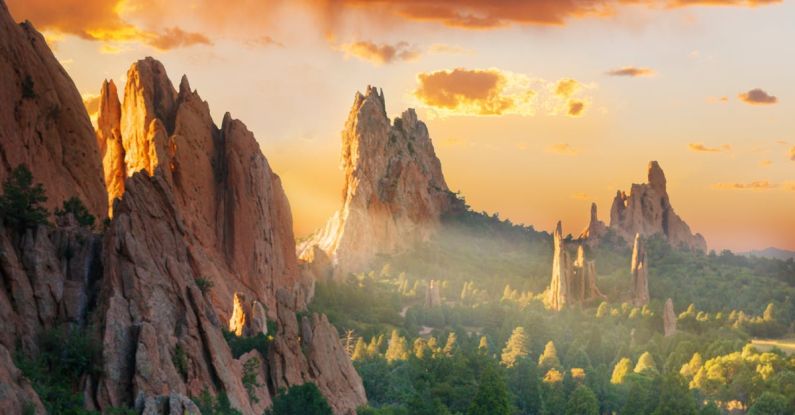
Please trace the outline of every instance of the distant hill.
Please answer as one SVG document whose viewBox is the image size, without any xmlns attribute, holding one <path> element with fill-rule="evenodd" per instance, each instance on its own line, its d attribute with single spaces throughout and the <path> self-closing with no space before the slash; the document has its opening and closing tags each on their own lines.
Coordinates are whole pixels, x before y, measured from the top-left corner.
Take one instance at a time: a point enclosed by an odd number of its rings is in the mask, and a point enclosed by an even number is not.
<svg viewBox="0 0 795 415">
<path fill-rule="evenodd" d="M 769 247 L 761 250 L 754 250 L 746 252 L 739 253 L 739 255 L 750 257 L 750 256 L 754 256 L 762 258 L 780 259 L 782 260 L 795 259 L 795 251 L 786 250 L 773 247 Z"/>
</svg>

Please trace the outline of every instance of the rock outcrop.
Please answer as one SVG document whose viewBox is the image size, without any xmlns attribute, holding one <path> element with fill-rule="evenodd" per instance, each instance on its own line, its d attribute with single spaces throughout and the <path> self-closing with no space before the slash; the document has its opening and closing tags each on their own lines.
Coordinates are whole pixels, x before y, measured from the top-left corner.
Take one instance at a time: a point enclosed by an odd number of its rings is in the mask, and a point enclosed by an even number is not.
<svg viewBox="0 0 795 415">
<path fill-rule="evenodd" d="M 648 269 L 645 246 L 640 234 L 636 234 L 633 248 L 630 271 L 632 276 L 631 287 L 631 293 L 632 303 L 636 306 L 642 306 L 648 304 L 650 298 L 648 286 Z"/>
<path fill-rule="evenodd" d="M 335 277 L 364 270 L 376 255 L 396 253 L 430 237 L 439 224 L 441 215 L 463 204 L 449 191 L 425 124 L 418 120 L 414 109 L 409 109 L 391 123 L 386 114 L 384 97 L 375 87 L 369 87 L 364 95 L 357 93 L 342 135 L 342 166 L 345 176 L 342 206 L 321 230 L 299 246 L 300 257 L 305 259 L 315 245 L 327 253 L 335 268 Z"/>
<path fill-rule="evenodd" d="M 299 276 L 289 206 L 277 175 L 272 172 L 254 137 L 241 122 L 226 114 L 219 128 L 212 121 L 208 107 L 183 76 L 178 92 L 173 87 L 162 64 L 148 57 L 131 66 L 119 117 L 125 181 L 120 200 L 114 204 L 113 220 L 104 240 L 105 259 L 103 283 L 99 308 L 105 354 L 103 375 L 96 383 L 96 406 L 102 408 L 143 402 L 162 395 L 197 396 L 206 388 L 212 393 L 226 392 L 232 405 L 246 414 L 261 412 L 279 388 L 314 381 L 337 413 L 350 413 L 366 402 L 363 387 L 327 318 L 307 315 L 299 323 L 295 313 L 305 308 L 307 288 Z M 277 329 L 267 356 L 233 357 L 221 333 L 227 327 L 238 336 L 267 332 L 267 320 L 275 321 Z M 242 383 L 243 363 L 253 357 L 261 361 L 265 380 L 253 394 L 269 398 L 255 403 Z M 177 349 L 186 357 L 187 368 L 176 368 L 172 358 Z M 118 163 L 106 163 L 106 177 L 119 177 Z M 103 95 L 115 92 L 108 85 L 103 87 Z M 102 101 L 114 102 L 114 96 L 102 96 Z"/>
<path fill-rule="evenodd" d="M 438 281 L 434 280 L 429 280 L 426 287 L 425 304 L 426 307 L 437 307 L 441 305 L 440 286 Z"/>
<path fill-rule="evenodd" d="M 570 255 L 566 247 L 562 232 L 562 223 L 559 221 L 556 226 L 553 236 L 553 252 L 552 275 L 548 292 L 548 307 L 554 310 L 561 310 L 567 306 L 571 301 L 571 288 L 572 272 Z"/>
<path fill-rule="evenodd" d="M 573 304 L 581 304 L 596 298 L 606 298 L 596 285 L 596 266 L 594 261 L 585 259 L 585 250 L 581 242 L 577 244 L 577 257 L 573 261 L 562 232 L 562 225 L 559 220 L 553 233 L 553 254 L 552 275 L 547 293 L 547 308 L 558 311 Z"/>
<path fill-rule="evenodd" d="M 677 316 L 674 311 L 673 303 L 671 298 L 668 298 L 665 303 L 664 308 L 663 316 L 664 328 L 664 336 L 667 337 L 676 334 L 677 328 Z"/>
<path fill-rule="evenodd" d="M 121 138 L 120 126 L 121 114 L 121 108 L 116 87 L 113 81 L 106 81 L 102 84 L 99 107 L 97 117 L 97 125 L 96 136 L 101 157 L 104 174 L 104 179 L 108 195 L 109 215 L 112 215 L 113 200 L 121 197 L 124 192 L 124 183 L 126 176 L 126 168 L 124 160 L 124 148 Z"/>
<path fill-rule="evenodd" d="M 33 174 L 35 181 L 43 184 L 48 195 L 47 206 L 51 211 L 73 196 L 79 197 L 92 213 L 102 218 L 106 215 L 107 201 L 98 148 L 91 124 L 80 95 L 71 79 L 49 49 L 42 35 L 37 32 L 28 21 L 18 25 L 10 15 L 4 1 L 0 1 L 0 184 L 17 165 L 25 164 Z"/>
<path fill-rule="evenodd" d="M 685 247 L 692 250 L 706 251 L 706 242 L 701 234 L 693 234 L 687 224 L 675 213 L 670 201 L 666 188 L 667 182 L 662 169 L 656 161 L 651 161 L 648 167 L 648 183 L 632 185 L 629 195 L 618 190 L 611 209 L 610 228 L 628 242 L 632 242 L 632 238 L 637 234 L 646 237 L 660 233 L 673 247 Z"/>
<path fill-rule="evenodd" d="M 593 247 L 597 245 L 600 239 L 607 233 L 608 229 L 605 223 L 598 219 L 596 203 L 592 203 L 590 211 L 590 217 L 588 225 L 583 231 L 578 238 L 583 241 L 589 246 Z"/>
</svg>

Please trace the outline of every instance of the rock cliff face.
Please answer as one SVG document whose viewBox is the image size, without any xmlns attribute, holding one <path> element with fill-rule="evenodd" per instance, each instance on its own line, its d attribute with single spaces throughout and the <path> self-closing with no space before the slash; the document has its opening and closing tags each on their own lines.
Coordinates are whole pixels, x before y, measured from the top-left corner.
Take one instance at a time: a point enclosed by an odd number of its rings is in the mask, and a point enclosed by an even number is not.
<svg viewBox="0 0 795 415">
<path fill-rule="evenodd" d="M 632 303 L 637 306 L 647 305 L 650 299 L 648 285 L 648 266 L 646 260 L 646 254 L 645 245 L 640 234 L 636 234 L 633 249 L 631 264 L 632 285 L 631 288 Z"/>
<path fill-rule="evenodd" d="M 33 174 L 35 181 L 44 184 L 48 197 L 47 206 L 51 210 L 62 205 L 63 201 L 73 196 L 79 197 L 91 212 L 101 217 L 106 215 L 107 203 L 98 149 L 91 124 L 79 94 L 72 81 L 49 49 L 42 35 L 37 32 L 29 22 L 17 25 L 9 13 L 4 1 L 0 1 L 0 184 L 8 176 L 9 172 L 21 164 L 25 164 Z"/>
<path fill-rule="evenodd" d="M 563 236 L 561 222 L 558 222 L 553 235 L 553 244 L 554 250 L 553 254 L 552 275 L 547 293 L 547 306 L 551 309 L 558 311 L 570 305 L 581 304 L 596 298 L 606 298 L 596 286 L 596 266 L 594 261 L 585 259 L 585 250 L 581 242 L 577 244 L 577 258 L 573 260 Z"/>
<path fill-rule="evenodd" d="M 376 254 L 395 253 L 429 237 L 437 227 L 442 214 L 460 205 L 454 194 L 449 191 L 425 124 L 418 120 L 414 109 L 407 110 L 391 124 L 386 114 L 384 96 L 375 88 L 369 87 L 364 95 L 357 93 L 342 135 L 342 165 L 345 176 L 342 206 L 321 230 L 299 246 L 299 255 L 305 259 L 315 245 L 327 253 L 335 268 L 335 276 L 363 270 Z"/>
<path fill-rule="evenodd" d="M 142 402 L 175 393 L 179 396 L 197 396 L 204 388 L 227 393 L 233 405 L 246 413 L 261 413 L 277 389 L 314 380 L 337 413 L 349 413 L 366 401 L 361 381 L 339 343 L 335 330 L 323 316 L 307 316 L 298 322 L 295 312 L 305 308 L 307 288 L 299 277 L 292 232 L 290 210 L 278 177 L 272 172 L 251 132 L 227 113 L 220 128 L 213 125 L 208 106 L 189 85 L 185 76 L 176 92 L 160 63 L 150 58 L 135 63 L 129 71 L 118 128 L 98 123 L 98 138 L 107 130 L 120 132 L 124 173 L 116 161 L 105 163 L 106 177 L 128 176 L 113 210 L 113 221 L 104 238 L 105 264 L 99 315 L 103 316 L 104 376 L 96 382 L 96 406 L 101 408 Z M 248 355 L 234 360 L 222 335 L 223 328 L 245 336 L 267 331 L 266 319 L 276 322 L 277 330 L 267 356 Z M 267 398 L 252 401 L 242 383 L 242 365 L 250 358 L 261 360 L 264 380 L 254 394 Z M 171 359 L 177 348 L 185 354 L 188 364 L 187 371 L 177 370 Z M 103 86 L 102 102 L 117 102 L 109 83 Z M 212 288 L 202 293 L 198 281 L 211 282 Z"/>
<path fill-rule="evenodd" d="M 610 229 L 614 230 L 629 243 L 637 233 L 645 237 L 657 234 L 662 234 L 673 247 L 684 247 L 694 250 L 706 251 L 706 242 L 702 235 L 692 233 L 689 226 L 674 212 L 667 193 L 665 176 L 657 161 L 651 161 L 648 167 L 648 183 L 632 185 L 629 195 L 619 190 L 615 196 L 611 210 Z"/>
<path fill-rule="evenodd" d="M 277 177 L 271 170 L 254 137 L 241 122 L 226 114 L 220 128 L 213 123 L 207 106 L 184 78 L 176 91 L 160 63 L 148 58 L 131 67 L 122 104 L 111 81 L 102 86 L 102 107 L 95 137 L 79 96 L 71 81 L 49 52 L 41 36 L 28 23 L 17 27 L 0 0 L 0 85 L 1 178 L 23 161 L 47 190 L 51 208 L 76 194 L 97 216 L 107 215 L 109 201 L 102 178 L 108 181 L 114 200 L 113 219 L 101 236 L 77 224 L 68 214 L 56 224 L 18 232 L 0 224 L 0 348 L 0 413 L 22 413 L 25 406 L 32 404 L 36 413 L 44 413 L 42 402 L 10 358 L 11 351 L 38 354 L 37 334 L 57 326 L 82 327 L 102 344 L 101 371 L 77 379 L 88 409 L 105 410 L 133 405 L 145 414 L 198 413 L 190 399 L 205 390 L 212 394 L 226 393 L 232 405 L 246 414 L 261 414 L 279 388 L 314 381 L 337 414 L 348 414 L 367 401 L 361 381 L 340 343 L 335 329 L 323 315 L 298 316 L 311 289 L 299 278 L 289 205 Z M 275 329 L 265 357 L 257 349 L 234 359 L 222 332 L 228 328 L 243 335 L 263 333 L 270 322 Z M 255 358 L 261 362 L 255 373 L 260 385 L 249 391 L 242 383 L 243 365 Z"/>
</svg>

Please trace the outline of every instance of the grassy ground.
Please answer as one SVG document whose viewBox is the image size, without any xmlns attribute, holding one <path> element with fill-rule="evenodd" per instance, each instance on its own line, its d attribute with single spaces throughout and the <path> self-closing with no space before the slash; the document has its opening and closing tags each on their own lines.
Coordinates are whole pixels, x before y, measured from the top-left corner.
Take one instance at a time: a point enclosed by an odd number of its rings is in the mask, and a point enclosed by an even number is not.
<svg viewBox="0 0 795 415">
<path fill-rule="evenodd" d="M 795 355 L 795 337 L 789 337 L 791 338 L 773 339 L 752 339 L 751 342 L 758 350 L 763 351 L 768 351 L 775 347 L 780 349 L 789 355 Z"/>
</svg>

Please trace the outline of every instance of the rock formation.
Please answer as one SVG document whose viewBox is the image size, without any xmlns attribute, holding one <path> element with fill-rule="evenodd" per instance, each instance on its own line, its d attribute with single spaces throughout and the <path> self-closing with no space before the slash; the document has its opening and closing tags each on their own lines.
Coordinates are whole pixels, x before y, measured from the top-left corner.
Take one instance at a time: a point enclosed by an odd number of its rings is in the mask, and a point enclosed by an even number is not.
<svg viewBox="0 0 795 415">
<path fill-rule="evenodd" d="M 674 311 L 673 303 L 671 298 L 668 298 L 665 303 L 663 316 L 664 324 L 664 336 L 667 337 L 675 334 L 677 330 L 677 317 Z"/>
<path fill-rule="evenodd" d="M 101 370 L 78 379 L 87 409 L 105 411 L 112 407 L 131 407 L 148 414 L 198 413 L 190 399 L 206 390 L 212 394 L 226 393 L 232 405 L 244 414 L 261 414 L 279 388 L 315 381 L 336 414 L 350 414 L 366 402 L 364 389 L 331 324 L 323 315 L 303 315 L 309 288 L 299 277 L 289 206 L 278 177 L 271 170 L 254 137 L 243 124 L 227 114 L 219 128 L 213 123 L 207 105 L 183 78 L 178 91 L 173 88 L 161 64 L 150 57 L 131 66 L 122 106 L 111 81 L 103 84 L 101 120 L 95 137 L 76 88 L 29 23 L 17 27 L 0 0 L 0 84 L 0 127 L 1 179 L 18 163 L 27 163 L 37 180 L 45 185 L 52 208 L 75 194 L 99 217 L 107 214 L 108 197 L 102 178 L 108 179 L 114 199 L 113 219 L 100 236 L 77 224 L 68 214 L 54 226 L 41 226 L 21 232 L 0 226 L 0 345 L 0 413 L 22 413 L 25 406 L 32 404 L 36 413 L 44 413 L 43 403 L 10 358 L 11 351 L 38 354 L 37 333 L 59 326 L 82 327 L 102 344 Z M 276 327 L 265 357 L 257 349 L 235 359 L 223 335 L 230 319 L 244 336 L 265 331 L 269 320 Z M 260 400 L 255 402 L 242 382 L 243 365 L 254 357 L 262 363 L 256 374 L 260 384 L 252 391 Z"/>
<path fill-rule="evenodd" d="M 553 236 L 553 255 L 552 274 L 548 294 L 548 306 L 554 310 L 560 310 L 566 307 L 571 301 L 571 287 L 572 273 L 571 260 L 562 235 L 562 223 L 559 221 L 556 226 Z"/>
<path fill-rule="evenodd" d="M 439 282 L 434 280 L 429 280 L 426 289 L 425 303 L 426 307 L 436 307 L 441 305 L 441 301 L 440 292 Z"/>
<path fill-rule="evenodd" d="M 605 223 L 598 219 L 596 203 L 592 203 L 590 211 L 590 219 L 588 225 L 578 238 L 586 243 L 587 245 L 592 247 L 597 245 L 599 240 L 607 233 L 607 227 Z"/>
<path fill-rule="evenodd" d="M 128 404 L 171 393 L 195 397 L 206 387 L 213 393 L 226 392 L 233 406 L 245 413 L 261 413 L 277 389 L 314 380 L 336 413 L 350 413 L 366 401 L 361 381 L 338 342 L 335 328 L 323 317 L 307 316 L 298 321 L 295 313 L 305 307 L 307 287 L 300 279 L 295 255 L 290 210 L 278 177 L 271 170 L 253 136 L 241 122 L 226 114 L 220 127 L 213 125 L 208 106 L 182 77 L 178 92 L 173 87 L 161 63 L 149 58 L 135 63 L 128 72 L 119 128 L 111 125 L 109 131 L 120 131 L 126 180 L 104 241 L 105 265 L 99 313 L 102 317 L 104 351 L 104 376 L 97 381 L 95 405 L 101 408 Z M 220 332 L 225 324 L 239 336 L 266 332 L 268 318 L 278 326 L 267 356 L 233 358 Z M 255 393 L 268 398 L 254 403 L 241 383 L 242 365 L 252 357 L 262 360 L 265 380 Z M 180 373 L 170 359 L 176 348 L 184 351 L 188 361 L 187 373 Z M 105 163 L 107 177 L 119 177 L 119 163 Z M 199 280 L 210 282 L 212 288 L 201 292 Z M 115 92 L 108 84 L 103 87 L 103 95 Z M 102 97 L 103 102 L 113 102 L 116 96 Z M 98 123 L 98 138 L 106 125 Z"/>
<path fill-rule="evenodd" d="M 648 267 L 646 259 L 646 253 L 644 244 L 640 234 L 636 234 L 633 249 L 631 264 L 632 286 L 632 303 L 636 306 L 640 306 L 648 304 L 649 300 L 648 277 L 647 278 Z"/>
<path fill-rule="evenodd" d="M 572 304 L 581 304 L 596 298 L 606 298 L 596 285 L 596 268 L 595 261 L 586 259 L 584 246 L 581 241 L 577 246 L 577 257 L 573 261 L 562 232 L 562 225 L 559 221 L 553 234 L 553 244 L 554 250 L 553 254 L 552 275 L 547 294 L 547 306 L 551 309 L 558 311 Z"/>
<path fill-rule="evenodd" d="M 28 22 L 17 25 L 9 13 L 4 1 L 0 1 L 0 184 L 19 164 L 25 164 L 34 175 L 34 180 L 43 184 L 48 196 L 47 206 L 51 211 L 73 195 L 79 197 L 92 213 L 101 217 L 106 216 L 107 202 L 98 149 L 91 123 L 75 85 L 49 49 L 42 35 Z"/>
<path fill-rule="evenodd" d="M 335 268 L 335 277 L 364 270 L 376 254 L 396 253 L 426 239 L 434 232 L 442 214 L 462 204 L 448 188 L 425 124 L 418 120 L 414 109 L 409 109 L 391 123 L 386 114 L 384 96 L 373 87 L 369 87 L 364 95 L 357 93 L 342 135 L 342 166 L 345 176 L 342 206 L 321 230 L 299 246 L 300 257 L 305 259 L 315 244 L 327 253 Z"/>
<path fill-rule="evenodd" d="M 646 237 L 656 234 L 662 234 L 673 247 L 685 247 L 692 250 L 706 251 L 706 242 L 701 234 L 692 234 L 689 226 L 674 212 L 667 193 L 665 176 L 657 161 L 651 161 L 648 168 L 648 183 L 632 185 L 629 195 L 618 190 L 611 209 L 610 228 L 630 243 L 636 233 Z"/>
</svg>

